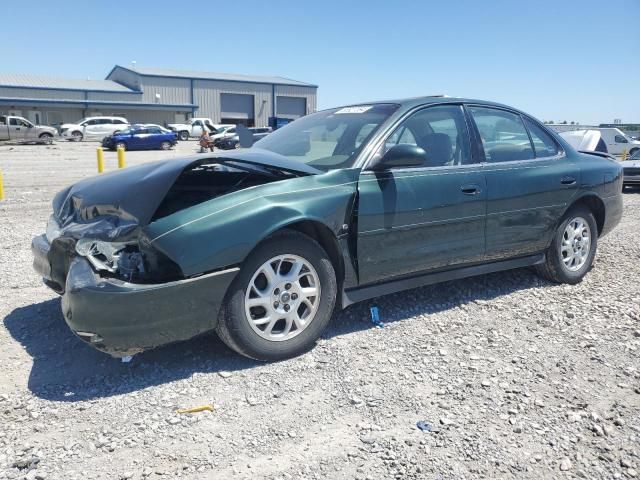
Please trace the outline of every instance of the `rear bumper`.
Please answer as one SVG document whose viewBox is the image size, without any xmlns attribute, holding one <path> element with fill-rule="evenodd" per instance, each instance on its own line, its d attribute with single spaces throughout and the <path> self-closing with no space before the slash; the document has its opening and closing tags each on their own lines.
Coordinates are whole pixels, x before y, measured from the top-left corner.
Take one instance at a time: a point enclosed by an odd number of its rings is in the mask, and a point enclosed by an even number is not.
<svg viewBox="0 0 640 480">
<path fill-rule="evenodd" d="M 85 258 L 76 257 L 71 260 L 67 273 L 62 300 L 62 310 L 66 323 L 80 338 L 95 348 L 116 357 L 126 356 L 169 343 L 188 339 L 215 328 L 217 324 L 218 314 L 229 286 L 240 269 L 235 268 L 203 275 L 195 278 L 156 284 L 135 284 L 112 278 L 104 278 L 97 274 Z M 42 276 L 50 287 L 52 268 L 47 259 L 46 245 L 42 243 L 41 237 L 37 237 L 31 245 L 34 252 L 34 267 Z"/>
<path fill-rule="evenodd" d="M 626 185 L 640 185 L 640 174 L 628 175 L 630 174 L 625 174 L 623 178 L 623 184 Z"/>
</svg>

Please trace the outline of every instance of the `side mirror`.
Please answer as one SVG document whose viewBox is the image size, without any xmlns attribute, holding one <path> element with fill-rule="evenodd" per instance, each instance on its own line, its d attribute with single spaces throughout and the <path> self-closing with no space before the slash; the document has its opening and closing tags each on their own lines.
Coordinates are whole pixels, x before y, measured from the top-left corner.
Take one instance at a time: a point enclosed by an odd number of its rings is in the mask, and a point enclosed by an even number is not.
<svg viewBox="0 0 640 480">
<path fill-rule="evenodd" d="M 387 170 L 391 168 L 408 167 L 418 167 L 423 165 L 427 158 L 426 151 L 416 145 L 402 144 L 397 144 L 392 147 L 382 156 L 375 160 L 368 168 L 374 171 L 380 171 Z"/>
</svg>

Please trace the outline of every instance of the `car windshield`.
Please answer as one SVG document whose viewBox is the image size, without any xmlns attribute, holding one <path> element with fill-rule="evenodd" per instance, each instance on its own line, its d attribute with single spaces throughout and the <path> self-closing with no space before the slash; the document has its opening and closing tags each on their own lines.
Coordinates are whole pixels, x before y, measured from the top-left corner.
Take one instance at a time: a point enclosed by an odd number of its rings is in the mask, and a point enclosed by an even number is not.
<svg viewBox="0 0 640 480">
<path fill-rule="evenodd" d="M 303 117 L 277 130 L 255 143 L 254 147 L 278 153 L 290 159 L 299 161 L 324 171 L 339 168 L 350 168 L 363 147 L 379 128 L 400 106 L 394 104 L 374 104 L 339 108 L 323 111 Z"/>
</svg>

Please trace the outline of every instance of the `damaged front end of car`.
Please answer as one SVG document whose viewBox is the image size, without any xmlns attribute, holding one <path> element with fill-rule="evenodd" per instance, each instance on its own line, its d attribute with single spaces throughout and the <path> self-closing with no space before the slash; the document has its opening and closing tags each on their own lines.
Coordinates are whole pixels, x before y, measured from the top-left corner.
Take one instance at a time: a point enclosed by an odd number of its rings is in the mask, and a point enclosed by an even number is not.
<svg viewBox="0 0 640 480">
<path fill-rule="evenodd" d="M 187 339 L 213 329 L 227 289 L 239 270 L 237 265 L 225 265 L 218 268 L 186 274 L 178 263 L 154 246 L 144 229 L 153 222 L 228 193 L 271 182 L 310 173 L 298 172 L 261 164 L 258 160 L 246 162 L 236 159 L 201 159 L 188 158 L 139 166 L 82 181 L 60 192 L 53 200 L 53 211 L 45 233 L 32 240 L 34 267 L 47 285 L 62 296 L 62 311 L 67 324 L 80 338 L 94 347 L 117 357 L 126 356 L 167 343 Z"/>
</svg>

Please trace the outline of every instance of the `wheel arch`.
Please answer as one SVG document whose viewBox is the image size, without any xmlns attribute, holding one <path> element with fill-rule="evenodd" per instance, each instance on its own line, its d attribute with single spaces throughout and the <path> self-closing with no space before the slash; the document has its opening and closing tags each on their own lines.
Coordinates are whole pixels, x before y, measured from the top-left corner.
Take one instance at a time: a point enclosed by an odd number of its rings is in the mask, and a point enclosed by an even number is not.
<svg viewBox="0 0 640 480">
<path fill-rule="evenodd" d="M 344 277 L 345 270 L 343 258 L 340 249 L 337 237 L 331 229 L 321 221 L 314 219 L 299 219 L 282 226 L 269 234 L 271 234 L 287 229 L 297 231 L 310 237 L 316 240 L 329 256 L 334 267 L 339 288 L 341 287 Z"/>
<path fill-rule="evenodd" d="M 594 216 L 598 230 L 598 236 L 600 236 L 604 228 L 606 215 L 606 210 L 605 205 L 601 198 L 597 195 L 592 193 L 590 194 L 586 194 L 576 199 L 570 204 L 565 213 L 576 206 L 584 206 L 590 210 Z"/>
</svg>

